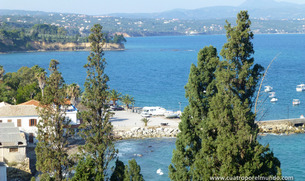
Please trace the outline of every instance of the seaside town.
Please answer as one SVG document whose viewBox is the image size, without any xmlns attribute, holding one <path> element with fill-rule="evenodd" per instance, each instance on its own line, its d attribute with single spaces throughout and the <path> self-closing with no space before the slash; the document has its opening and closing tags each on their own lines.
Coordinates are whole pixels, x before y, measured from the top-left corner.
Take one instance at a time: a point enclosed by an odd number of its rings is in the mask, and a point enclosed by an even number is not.
<svg viewBox="0 0 305 181">
<path fill-rule="evenodd" d="M 177 9 L 156 13 L 121 13 L 111 12 L 100 15 L 88 15 L 77 13 L 51 12 L 11 9 L 0 9 L 0 181 L 77 181 L 104 180 L 117 181 L 172 180 L 176 181 L 195 180 L 304 180 L 302 157 L 305 128 L 304 94 L 305 88 L 301 68 L 304 64 L 300 57 L 303 51 L 302 42 L 305 32 L 305 18 L 294 3 L 270 0 L 263 6 L 257 4 L 265 1 L 241 0 L 234 6 L 206 6 L 200 9 Z M 274 10 L 284 10 L 275 15 Z M 298 5 L 305 8 L 305 3 Z M 217 10 L 219 14 L 211 13 Z"/>
</svg>

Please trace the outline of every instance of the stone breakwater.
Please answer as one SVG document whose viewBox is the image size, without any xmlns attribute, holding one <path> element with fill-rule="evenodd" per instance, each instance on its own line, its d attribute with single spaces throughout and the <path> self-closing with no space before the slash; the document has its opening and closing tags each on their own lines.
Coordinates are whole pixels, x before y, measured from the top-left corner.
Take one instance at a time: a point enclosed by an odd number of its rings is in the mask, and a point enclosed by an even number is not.
<svg viewBox="0 0 305 181">
<path fill-rule="evenodd" d="M 114 134 L 117 139 L 123 139 L 142 138 L 151 138 L 170 137 L 176 137 L 179 132 L 179 129 L 177 128 L 158 127 L 147 127 L 149 128 L 143 127 L 135 127 L 127 131 L 125 130 L 116 130 L 115 129 Z"/>
<path fill-rule="evenodd" d="M 289 119 L 291 120 L 286 119 L 286 120 L 264 121 L 258 122 L 257 123 L 257 124 L 259 128 L 259 132 L 262 133 L 285 134 L 304 133 L 305 133 L 305 124 L 304 126 L 305 119 Z"/>
</svg>

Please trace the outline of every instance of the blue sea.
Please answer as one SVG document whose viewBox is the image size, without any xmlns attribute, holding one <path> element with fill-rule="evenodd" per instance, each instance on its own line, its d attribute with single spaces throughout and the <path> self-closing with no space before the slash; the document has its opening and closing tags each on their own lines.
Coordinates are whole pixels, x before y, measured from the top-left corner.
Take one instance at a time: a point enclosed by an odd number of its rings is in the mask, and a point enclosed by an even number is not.
<svg viewBox="0 0 305 181">
<path fill-rule="evenodd" d="M 177 36 L 149 37 L 127 38 L 126 51 L 108 51 L 104 53 L 107 63 L 106 72 L 110 78 L 109 84 L 111 89 L 115 89 L 124 94 L 128 94 L 134 97 L 136 101 L 136 106 L 161 106 L 173 110 L 180 110 L 179 103 L 180 101 L 182 109 L 188 104 L 185 95 L 184 87 L 187 82 L 191 63 L 197 64 L 197 52 L 205 46 L 214 45 L 220 51 L 226 40 L 226 35 L 210 35 L 206 36 Z M 305 35 L 290 34 L 288 35 L 255 35 L 253 42 L 255 53 L 255 62 L 267 67 L 272 59 L 276 57 L 266 76 L 263 86 L 271 85 L 278 99 L 277 103 L 270 103 L 267 93 L 261 93 L 257 120 L 268 120 L 292 118 L 296 118 L 305 113 L 305 92 L 296 92 L 296 85 L 305 83 L 305 43 Z M 143 140 L 130 140 L 117 142 L 120 158 L 124 161 L 134 157 L 141 166 L 145 180 L 168 180 L 167 169 L 171 159 L 172 151 L 175 147 L 175 139 L 145 139 Z M 16 71 L 23 66 L 31 67 L 36 64 L 47 69 L 51 59 L 55 59 L 61 62 L 59 66 L 66 83 L 77 83 L 82 87 L 87 73 L 83 66 L 87 61 L 88 52 L 84 51 L 76 52 L 33 52 L 0 54 L 0 65 L 3 65 L 6 72 Z M 269 143 L 271 148 L 282 163 L 283 176 L 295 176 L 296 180 L 305 180 L 305 168 L 304 164 L 305 156 L 305 135 L 278 136 L 268 135 L 259 139 L 262 144 Z M 292 99 L 300 99 L 301 103 L 299 106 L 292 106 Z M 158 168 L 163 169 L 164 175 L 160 176 L 155 173 Z M 133 156 L 141 153 L 142 157 Z"/>
</svg>

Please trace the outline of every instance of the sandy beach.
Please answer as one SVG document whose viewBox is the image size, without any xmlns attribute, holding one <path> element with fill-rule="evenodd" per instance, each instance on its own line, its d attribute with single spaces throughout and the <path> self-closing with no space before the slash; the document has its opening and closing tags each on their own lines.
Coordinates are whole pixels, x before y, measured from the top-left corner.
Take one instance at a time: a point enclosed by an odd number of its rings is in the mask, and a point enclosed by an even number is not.
<svg viewBox="0 0 305 181">
<path fill-rule="evenodd" d="M 145 127 L 143 122 L 140 120 L 143 118 L 140 114 L 127 111 L 112 111 L 115 113 L 113 117 L 111 118 L 111 122 L 114 130 L 122 130 L 126 131 L 130 130 L 135 127 Z M 166 126 L 162 126 L 162 127 L 173 128 L 178 128 L 178 127 L 180 120 L 179 118 L 171 119 L 166 118 L 163 116 L 153 116 L 148 118 L 150 120 L 147 125 L 147 127 L 156 127 L 154 128 L 161 127 L 161 124 L 162 123 L 168 123 L 168 125 Z"/>
</svg>

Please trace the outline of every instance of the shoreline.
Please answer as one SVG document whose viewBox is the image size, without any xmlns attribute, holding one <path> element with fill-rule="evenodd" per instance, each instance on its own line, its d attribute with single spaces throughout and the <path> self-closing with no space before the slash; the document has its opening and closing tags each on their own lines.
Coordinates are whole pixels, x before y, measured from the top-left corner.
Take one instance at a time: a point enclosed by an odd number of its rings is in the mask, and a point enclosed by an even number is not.
<svg viewBox="0 0 305 181">
<path fill-rule="evenodd" d="M 170 137 L 168 138 L 176 137 L 179 132 L 179 124 L 182 120 L 180 118 L 170 119 L 166 118 L 163 116 L 158 116 L 148 117 L 149 121 L 146 127 L 141 120 L 143 117 L 138 113 L 132 112 L 132 109 L 127 111 L 112 111 L 116 114 L 109 120 L 113 126 L 113 133 L 116 140 L 134 139 L 153 138 L 163 138 Z M 305 119 L 292 119 L 288 120 L 273 120 L 256 122 L 257 126 L 258 124 L 259 131 L 258 135 L 263 136 L 271 134 L 274 135 L 281 135 L 300 134 L 305 133 L 305 124 L 296 124 L 295 122 L 300 120 L 305 122 Z M 167 123 L 166 127 L 160 123 Z"/>
<path fill-rule="evenodd" d="M 89 43 L 68 43 L 70 42 L 64 43 L 54 43 L 36 42 L 32 42 L 32 47 L 34 47 L 34 49 L 32 50 L 17 50 L 2 52 L 0 52 L 0 54 L 20 53 L 35 52 L 55 52 L 74 51 L 90 51 L 91 49 L 91 44 Z M 103 46 L 103 50 L 106 51 L 123 51 L 126 49 L 125 48 L 124 44 L 110 43 L 105 43 Z"/>
</svg>

